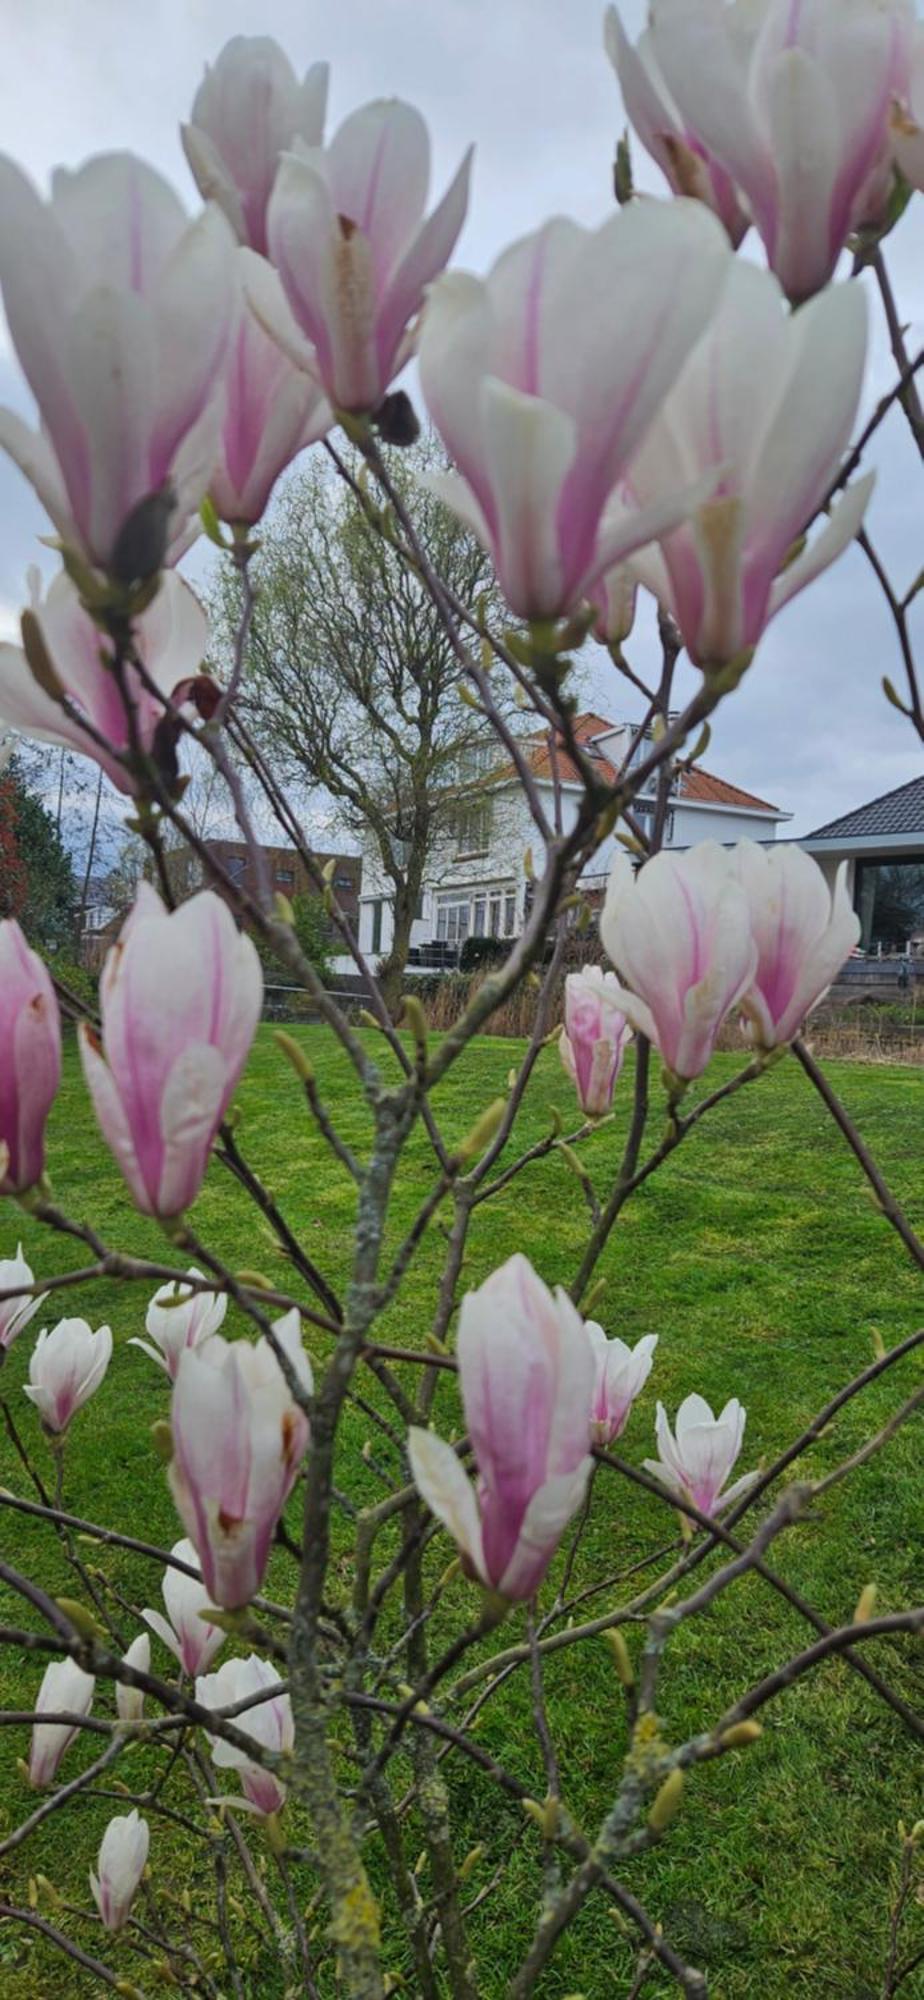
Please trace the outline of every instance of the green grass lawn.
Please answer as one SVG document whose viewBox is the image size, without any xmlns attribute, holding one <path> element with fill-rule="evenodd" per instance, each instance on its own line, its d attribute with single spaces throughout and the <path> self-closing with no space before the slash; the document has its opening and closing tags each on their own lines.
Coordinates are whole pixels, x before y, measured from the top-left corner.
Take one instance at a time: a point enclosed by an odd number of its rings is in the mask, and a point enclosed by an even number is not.
<svg viewBox="0 0 924 2000">
<path fill-rule="evenodd" d="M 737 1393 L 749 1410 L 741 1469 L 771 1457 L 836 1389 L 871 1360 L 875 1335 L 892 1346 L 921 1321 L 921 1279 L 868 1199 L 855 1165 L 795 1062 L 786 1062 L 713 1114 L 626 1209 L 601 1265 L 606 1291 L 594 1310 L 610 1332 L 660 1334 L 655 1370 L 621 1445 L 629 1458 L 652 1455 L 656 1396 L 671 1410 L 694 1388 L 716 1404 Z M 897 1822 L 924 1815 L 921 1755 L 895 1719 L 841 1661 L 804 1680 L 767 1712 L 760 1743 L 692 1773 L 683 1810 L 660 1848 L 622 1871 L 681 1952 L 708 1970 L 715 2000 L 875 2000 L 881 1991 L 897 1857 Z M 775 1548 L 775 1563 L 834 1624 L 849 1618 L 864 1584 L 876 1579 L 881 1610 L 919 1603 L 924 1593 L 924 1488 L 920 1418 Z M 142 1331 L 146 1289 L 95 1285 L 69 1307 L 112 1326 L 117 1347 L 105 1386 L 72 1426 L 65 1492 L 75 1512 L 168 1545 L 179 1532 L 147 1428 L 167 1409 L 163 1377 L 127 1340 Z M 354 1190 L 305 1119 L 291 1072 L 263 1030 L 240 1093 L 242 1146 L 334 1283 L 348 1271 Z M 674 1741 L 712 1722 L 736 1695 L 811 1636 L 759 1579 L 751 1579 L 674 1639 L 662 1681 L 663 1730 Z M 471 1920 L 485 2000 L 499 2000 L 533 1932 L 539 1879 L 537 1838 L 471 1768 L 451 1765 L 460 1854 L 485 1843 L 469 1884 L 473 1896 L 504 1863 L 501 1882 Z M 546 1683 L 569 1809 L 591 1831 L 617 1788 L 626 1735 L 619 1688 L 602 1641 L 552 1657 Z M 580 1186 L 559 1156 L 538 1163 L 476 1215 L 465 1276 L 474 1285 L 516 1248 L 525 1250 L 548 1282 L 569 1282 L 587 1231 Z M 136 1217 L 94 1128 L 73 1058 L 52 1120 L 50 1162 L 57 1201 L 138 1255 L 171 1256 L 157 1227 Z M 831 1066 L 829 1071 L 918 1228 L 924 1227 L 924 1073 L 908 1069 Z M 601 1474 L 576 1577 L 584 1585 L 626 1569 L 671 1538 L 674 1518 L 649 1497 Z M 22 1902 L 36 1870 L 88 1908 L 87 1872 L 112 1803 L 95 1799 L 76 1805 L 0 1864 L 0 1897 Z M 539 1987 L 542 2000 L 605 2000 L 628 1992 L 635 1958 L 602 1899 L 591 1898 Z M 214 1165 L 193 1223 L 229 1262 L 288 1278 L 237 1185 Z M 0 1926 L 0 1995 L 7 2000 L 93 1995 L 100 1989 L 23 1932 Z M 485 1038 L 458 1064 L 436 1096 L 447 1137 L 458 1138 L 506 1083 L 517 1045 Z M 544 1788 L 526 1681 L 516 1676 L 480 1715 L 478 1738 L 539 1794 Z M 921 1377 L 917 1354 L 854 1402 L 798 1469 L 809 1476 L 831 1466 L 879 1426 Z M 382 1339 L 417 1345 L 431 1318 L 444 1239 L 434 1226 L 381 1329 Z M 363 1149 L 369 1128 L 340 1053 L 321 1030 L 302 1030 L 328 1103 L 351 1144 Z M 53 1588 L 74 1594 L 49 1532 L 0 1510 L 3 1551 Z M 41 1230 L 10 1205 L 0 1209 L 0 1256 L 11 1254 L 18 1236 L 38 1273 L 61 1271 L 82 1260 L 74 1244 Z M 84 1547 L 122 1597 L 127 1638 L 139 1629 L 131 1608 L 159 1602 L 159 1573 L 139 1558 Z M 202 1863 L 182 1833 L 153 1821 L 151 1858 L 157 1895 L 196 1890 Z M 360 1453 L 388 1454 L 369 1419 L 352 1411 L 344 1429 L 337 1484 L 364 1502 L 383 1492 Z M 573 1120 L 570 1092 L 553 1049 L 543 1055 L 518 1128 L 522 1145 L 543 1135 L 553 1104 Z M 12 1350 L 0 1387 L 46 1474 L 49 1457 L 22 1389 L 33 1329 Z M 0 1836 L 36 1804 L 14 1767 L 28 1732 L 3 1731 Z M 869 1651 L 906 1700 L 921 1702 L 923 1647 L 904 1639 Z M 428 1146 L 414 1138 L 390 1233 L 396 1243 L 431 1180 Z M 632 1092 L 626 1071 L 615 1125 L 600 1131 L 583 1155 L 602 1187 L 618 1156 Z M 0 1652 L 3 1705 L 28 1706 L 40 1676 L 31 1659 Z M 457 1629 L 474 1600 L 461 1576 L 448 1590 L 442 1629 Z M 333 1590 L 349 1591 L 349 1523 L 341 1516 Z M 0 1438 L 0 1482 L 22 1493 L 26 1477 Z M 437 1424 L 449 1436 L 458 1417 L 450 1380 L 437 1402 Z M 254 1997 L 282 1993 L 258 1958 L 249 1972 Z M 64 1775 L 89 1762 L 101 1738 L 71 1748 Z M 924 1944 L 924 1908 L 912 1907 L 906 1945 Z M 292 1589 L 284 1554 L 271 1570 L 272 1595 Z M 677 1990 L 654 1973 L 643 1990 L 655 2000 Z M 443 1537 L 431 1552 L 434 1579 L 451 1554 Z M 391 1970 L 408 1972 L 396 1922 Z M 732 1072 L 733 1058 L 719 1057 L 708 1083 Z M 637 1587 L 615 1584 L 596 1611 Z M 78 1934 L 93 1951 L 98 1929 L 88 1920 Z M 23 1623 L 22 1607 L 4 1599 L 0 1613 Z M 314 1358 L 323 1363 L 324 1336 L 308 1335 Z M 902 1994 L 924 1994 L 924 1977 L 912 1976 Z M 99 1689 L 99 1712 L 111 1713 L 111 1690 Z"/>
</svg>

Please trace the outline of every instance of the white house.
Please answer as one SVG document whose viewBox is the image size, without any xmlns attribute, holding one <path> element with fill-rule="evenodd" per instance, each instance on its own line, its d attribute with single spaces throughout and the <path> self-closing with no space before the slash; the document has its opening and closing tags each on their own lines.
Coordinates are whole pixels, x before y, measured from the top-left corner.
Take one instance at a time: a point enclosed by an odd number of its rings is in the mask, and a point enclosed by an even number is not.
<svg viewBox="0 0 924 2000">
<path fill-rule="evenodd" d="M 524 793 L 509 764 L 475 771 L 469 763 L 467 775 L 478 782 L 460 790 L 457 805 L 430 861 L 411 940 L 411 965 L 423 970 L 456 962 L 460 947 L 469 936 L 515 937 L 521 930 L 529 896 L 528 853 L 538 873 L 544 857 Z M 791 815 L 698 767 L 677 777 L 666 829 L 666 846 L 686 848 L 708 837 L 727 844 L 747 836 L 763 842 L 776 838 L 777 827 Z M 359 942 L 373 960 L 388 951 L 391 939 L 390 888 L 371 837 L 363 850 Z M 575 720 L 575 734 L 609 781 L 615 780 L 624 764 L 637 729 L 588 712 Z M 541 732 L 524 740 L 535 782 L 552 821 L 554 788 L 548 732 Z M 555 752 L 565 830 L 575 817 L 581 788 L 574 766 L 560 745 Z M 593 900 L 601 892 L 618 843 L 611 836 L 594 856 L 580 882 Z M 633 810 L 642 823 L 654 813 L 654 793 L 638 797 Z M 496 756 L 493 744 L 485 747 L 486 758 Z"/>
</svg>

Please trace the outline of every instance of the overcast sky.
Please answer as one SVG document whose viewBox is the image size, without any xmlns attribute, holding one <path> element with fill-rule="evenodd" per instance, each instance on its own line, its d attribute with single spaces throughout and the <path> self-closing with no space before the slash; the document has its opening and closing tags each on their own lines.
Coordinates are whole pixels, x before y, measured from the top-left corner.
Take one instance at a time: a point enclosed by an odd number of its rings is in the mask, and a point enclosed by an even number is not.
<svg viewBox="0 0 924 2000">
<path fill-rule="evenodd" d="M 234 32 L 275 34 L 299 69 L 323 57 L 332 63 L 331 126 L 372 96 L 403 95 L 424 110 L 433 134 L 436 184 L 443 185 L 471 138 L 477 146 L 472 206 L 456 261 L 481 271 L 508 242 L 558 211 L 594 224 L 610 213 L 612 148 L 623 121 L 616 80 L 602 51 L 602 5 L 594 0 L 340 0 L 336 8 L 292 0 L 150 0 L 131 8 L 122 0 L 41 0 L 29 10 L 18 0 L 2 0 L 2 145 L 43 184 L 57 161 L 73 165 L 97 150 L 131 146 L 168 173 L 191 206 L 195 197 L 177 137 L 205 64 Z M 775 621 L 739 694 L 720 711 L 708 763 L 723 775 L 793 812 L 792 831 L 802 831 L 920 773 L 921 754 L 911 730 L 880 692 L 884 672 L 902 682 L 888 615 L 861 553 L 854 549 Z M 919 464 L 897 419 L 888 420 L 875 454 L 883 470 L 868 522 L 903 589 L 924 562 L 924 491 Z M 15 468 L 0 459 L 0 628 L 12 629 L 26 572 L 47 523 Z M 887 249 L 913 350 L 919 344 L 924 320 L 924 197 L 918 197 Z M 30 404 L 4 334 L 0 329 L 0 399 L 27 411 Z M 612 716 L 634 711 L 607 663 L 593 675 L 594 702 Z M 877 339 L 867 388 L 870 408 L 890 378 L 888 353 Z M 640 669 L 653 662 L 650 622 L 643 619 L 634 656 Z M 633 33 L 642 25 L 646 0 L 624 0 L 623 19 Z M 637 151 L 637 179 L 654 190 L 661 178 Z M 681 694 L 695 684 L 688 670 Z"/>
</svg>

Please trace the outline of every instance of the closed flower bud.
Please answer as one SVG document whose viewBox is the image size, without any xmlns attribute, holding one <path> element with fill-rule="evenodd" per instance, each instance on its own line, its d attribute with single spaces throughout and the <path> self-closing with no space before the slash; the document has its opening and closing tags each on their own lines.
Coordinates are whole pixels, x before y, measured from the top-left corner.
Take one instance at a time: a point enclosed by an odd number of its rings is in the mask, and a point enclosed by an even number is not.
<svg viewBox="0 0 924 2000">
<path fill-rule="evenodd" d="M 62 1661 L 52 1661 L 45 1671 L 35 1703 L 36 1714 L 40 1717 L 42 1713 L 89 1715 L 93 1699 L 96 1679 L 68 1658 Z M 28 1771 L 29 1782 L 37 1790 L 52 1784 L 63 1755 L 78 1731 L 78 1723 L 44 1723 L 38 1720 L 33 1726 Z"/>
<path fill-rule="evenodd" d="M 143 1717 L 144 1707 L 144 1690 L 129 1684 L 117 1681 L 115 1685 L 116 1708 L 120 1720 L 127 1723 L 139 1722 Z M 134 1640 L 123 1657 L 123 1665 L 146 1674 L 150 1671 L 150 1641 L 147 1633 L 141 1633 Z"/>
<path fill-rule="evenodd" d="M 580 1106 L 588 1117 L 601 1117 L 610 1110 L 626 1047 L 632 1036 L 632 1026 L 618 1004 L 619 983 L 614 973 L 590 964 L 577 973 L 567 975 L 565 982 L 565 1017 L 559 1043 L 562 1064 L 575 1085 Z"/>
<path fill-rule="evenodd" d="M 648 1826 L 653 1833 L 662 1833 L 676 1816 L 680 1809 L 685 1785 L 684 1771 L 678 1765 L 667 1776 L 656 1794 L 648 1816 Z"/>
<path fill-rule="evenodd" d="M 108 1931 L 117 1932 L 126 1924 L 147 1861 L 149 1842 L 148 1823 L 134 1810 L 127 1815 L 115 1817 L 109 1822 L 100 1845 L 96 1874 L 90 1873 L 91 1890 L 102 1920 Z"/>
<path fill-rule="evenodd" d="M 59 1011 L 51 979 L 41 959 L 29 948 L 17 922 L 10 919 L 0 922 L 0 1154 L 0 1195 L 24 1193 L 40 1179 L 45 1163 L 45 1125 L 61 1080 L 61 1036 Z"/>
</svg>

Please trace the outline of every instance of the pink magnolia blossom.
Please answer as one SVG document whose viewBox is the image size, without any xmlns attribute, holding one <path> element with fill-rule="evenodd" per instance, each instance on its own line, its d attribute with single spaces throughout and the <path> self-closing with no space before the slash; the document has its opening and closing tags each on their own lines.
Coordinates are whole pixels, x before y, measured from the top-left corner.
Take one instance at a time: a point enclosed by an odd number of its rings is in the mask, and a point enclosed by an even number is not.
<svg viewBox="0 0 924 2000">
<path fill-rule="evenodd" d="M 102 1048 L 93 1030 L 81 1023 L 80 1043 L 84 1072 L 101 1129 L 141 1212 L 164 1218 L 181 1213 L 196 1198 L 205 1173 L 214 1136 L 241 1076 L 260 1014 L 263 981 L 259 961 L 251 940 L 238 932 L 228 907 L 211 891 L 204 890 L 169 914 L 150 885 L 143 882 L 118 942 L 107 955 L 100 983 Z"/>
<path fill-rule="evenodd" d="M 110 1932 L 119 1932 L 126 1923 L 147 1862 L 149 1843 L 149 1826 L 134 1808 L 128 1815 L 113 1817 L 108 1824 L 99 1849 L 96 1873 L 90 1872 L 90 1887 L 102 1921 Z"/>
<path fill-rule="evenodd" d="M 255 1749 L 281 1754 L 292 1751 L 294 1743 L 294 1724 L 290 1696 L 282 1690 L 280 1676 L 275 1667 L 255 1654 L 226 1661 L 216 1672 L 196 1680 L 196 1700 L 211 1711 L 222 1710 L 279 1685 L 280 1693 L 258 1701 L 235 1718 L 235 1725 L 254 1740 Z M 271 1771 L 236 1746 L 217 1736 L 210 1738 L 212 1760 L 217 1768 L 238 1771 L 246 1802 L 254 1813 L 263 1818 L 280 1811 L 286 1800 L 286 1785 Z"/>
<path fill-rule="evenodd" d="M 0 1297 L 0 1357 L 12 1344 L 44 1302 L 48 1293 L 33 1297 L 25 1290 L 22 1296 Z M 24 1256 L 20 1242 L 14 1258 L 0 1260 L 0 1293 L 11 1292 L 14 1286 L 32 1287 L 33 1273 Z"/>
<path fill-rule="evenodd" d="M 774 277 L 744 262 L 737 262 L 709 325 L 633 461 L 627 484 L 633 503 L 647 512 L 682 482 L 714 471 L 713 486 L 683 524 L 632 558 L 634 573 L 675 617 L 693 661 L 705 669 L 722 666 L 756 645 L 769 620 L 841 554 L 860 527 L 876 475 L 866 475 L 850 487 L 816 537 L 788 563 L 794 545 L 824 499 L 850 439 L 862 386 L 866 345 L 866 305 L 859 285 L 833 287 L 792 315 Z M 759 399 L 752 393 L 755 378 L 762 384 Z"/>
<path fill-rule="evenodd" d="M 725 1483 L 741 1451 L 747 1413 L 736 1398 L 728 1401 L 717 1418 L 704 1398 L 693 1393 L 680 1404 L 673 1435 L 662 1403 L 657 1404 L 656 1425 L 658 1460 L 644 1460 L 646 1470 L 655 1475 L 680 1501 L 688 1499 L 705 1515 L 712 1516 L 722 1511 L 751 1487 L 759 1475 L 756 1470 L 741 1477 L 728 1488 Z"/>
<path fill-rule="evenodd" d="M 264 329 L 251 308 L 245 304 L 233 339 L 225 379 L 225 411 L 218 462 L 210 480 L 209 495 L 221 520 L 234 524 L 254 525 L 262 517 L 277 479 L 303 448 L 321 438 L 334 422 L 333 412 L 316 382 L 290 359 Z M 253 277 L 263 299 L 281 290 L 277 276 L 268 265 Z M 241 253 L 241 270 L 251 272 L 259 260 L 252 253 Z"/>
<path fill-rule="evenodd" d="M 915 190 L 924 190 L 924 24 L 918 22 L 915 27 L 907 88 L 903 100 L 893 105 L 891 134 L 895 161 L 904 177 Z"/>
<path fill-rule="evenodd" d="M 59 1011 L 51 978 L 41 959 L 30 949 L 16 920 L 0 921 L 0 1195 L 23 1193 L 39 1180 L 45 1167 L 45 1125 L 60 1082 L 61 1066 L 61 1036 Z"/>
<path fill-rule="evenodd" d="M 651 17 L 654 56 L 684 126 L 734 181 L 749 206 L 772 268 L 792 301 L 802 301 L 828 283 L 850 233 L 862 224 L 879 219 L 888 185 L 891 105 L 907 92 L 913 15 L 912 0 L 763 0 L 746 8 L 720 0 L 652 0 Z"/>
<path fill-rule="evenodd" d="M 468 1570 L 490 1589 L 511 1600 L 528 1599 L 538 1588 L 567 1524 L 583 1501 L 590 1469 L 589 1427 L 595 1375 L 594 1349 L 583 1322 L 564 1290 L 549 1291 L 523 1255 L 517 1253 L 463 1300 L 459 1324 L 458 1353 L 462 1398 L 478 1474 L 477 1489 L 471 1485 L 451 1446 L 431 1432 L 412 1427 L 408 1434 L 411 1469 L 421 1495 L 457 1542 Z"/>
<path fill-rule="evenodd" d="M 113 1342 L 110 1328 L 105 1324 L 94 1332 L 83 1318 L 64 1318 L 50 1330 L 43 1329 L 39 1334 L 29 1362 L 29 1380 L 23 1391 L 36 1406 L 46 1430 L 58 1434 L 64 1432 L 75 1414 L 92 1396 L 103 1380 L 111 1359 Z"/>
<path fill-rule="evenodd" d="M 31 608 L 60 688 L 78 714 L 73 714 L 35 679 L 23 649 L 12 644 L 0 644 L 0 720 L 32 739 L 64 745 L 96 760 L 120 792 L 132 794 L 140 781 L 81 726 L 82 716 L 113 753 L 125 753 L 131 746 L 129 719 L 115 676 L 107 660 L 111 653 L 98 627 L 84 609 L 73 582 L 62 572 L 55 577 L 43 602 L 37 595 Z M 132 663 L 124 669 L 138 743 L 150 754 L 166 711 L 157 696 L 183 704 L 198 676 L 208 643 L 208 626 L 204 611 L 188 585 L 174 572 L 165 572 L 154 600 L 134 623 L 133 636 L 141 661 L 157 692 L 149 691 Z"/>
<path fill-rule="evenodd" d="M 731 867 L 744 890 L 749 909 L 751 933 L 759 954 L 754 979 L 741 1004 L 754 1040 L 767 1050 L 790 1041 L 799 1031 L 808 1013 L 821 999 L 859 940 L 861 927 L 847 888 L 847 862 L 840 863 L 832 892 L 815 860 L 794 844 L 765 848 L 744 840 L 732 851 Z"/>
<path fill-rule="evenodd" d="M 511 611 L 527 620 L 551 619 L 576 607 L 602 572 L 685 517 L 699 492 L 676 489 L 643 516 L 604 524 L 604 510 L 713 310 L 732 257 L 726 238 L 715 219 L 693 200 L 673 203 L 636 202 L 593 231 L 559 217 L 506 250 L 485 280 L 452 272 L 435 284 L 424 316 L 420 346 L 421 379 L 427 408 L 458 471 L 431 482 L 489 550 Z"/>
<path fill-rule="evenodd" d="M 181 1358 L 173 1393 L 171 1412 L 174 1454 L 169 1467 L 169 1482 L 176 1508 L 199 1557 L 210 1602 L 231 1610 L 246 1605 L 261 1586 L 277 1524 L 309 1442 L 309 1419 L 294 1400 L 268 1340 L 228 1342 L 217 1334 L 197 1350 L 187 1350 Z M 275 1324 L 275 1332 L 305 1392 L 312 1393 L 312 1370 L 302 1344 L 299 1313 L 294 1309 Z"/>
<path fill-rule="evenodd" d="M 183 149 L 202 196 L 219 204 L 240 242 L 265 254 L 267 210 L 281 155 L 299 146 L 316 147 L 322 145 L 328 86 L 328 64 L 314 64 L 300 83 L 287 56 L 271 37 L 236 35 L 226 44 L 213 66 L 208 66 L 193 104 L 190 124 L 182 128 Z"/>
<path fill-rule="evenodd" d="M 585 1325 L 594 1347 L 597 1373 L 591 1415 L 591 1438 L 594 1444 L 605 1446 L 617 1441 L 624 1429 L 633 1404 L 648 1380 L 658 1340 L 658 1335 L 644 1335 L 632 1350 L 618 1336 L 608 1339 L 602 1326 L 588 1320 Z"/>
<path fill-rule="evenodd" d="M 668 1070 L 687 1082 L 702 1073 L 710 1060 L 721 1024 L 751 986 L 758 961 L 744 891 L 732 872 L 726 852 L 711 840 L 684 851 L 657 853 L 635 873 L 627 855 L 619 854 L 613 863 L 600 922 L 603 944 L 622 981 L 614 996 L 635 1028 L 657 1047 Z"/>
<path fill-rule="evenodd" d="M 174 1656 L 185 1674 L 193 1677 L 206 1671 L 225 1640 L 225 1632 L 200 1615 L 216 1601 L 198 1577 L 189 1575 L 171 1564 L 165 1568 L 162 1586 L 162 1593 L 167 1612 L 167 1619 L 157 1610 L 144 1609 L 140 1615 Z M 185 1538 L 174 1544 L 170 1552 L 173 1557 L 198 1571 L 199 1561 L 193 1542 Z"/>
<path fill-rule="evenodd" d="M 563 1066 L 575 1085 L 581 1109 L 590 1117 L 600 1117 L 609 1111 L 632 1028 L 617 1002 L 618 984 L 614 974 L 592 964 L 565 978 L 565 1020 L 558 1043 Z"/>
<path fill-rule="evenodd" d="M 659 67 L 651 28 L 646 28 L 635 45 L 629 41 L 616 6 L 610 6 L 605 17 L 605 46 L 618 78 L 627 117 L 642 144 L 662 170 L 674 194 L 696 197 L 712 210 L 725 227 L 733 247 L 739 246 L 751 220 L 739 197 L 732 178 L 684 120 L 672 98 Z"/>
<path fill-rule="evenodd" d="M 132 1723 L 142 1720 L 144 1712 L 144 1690 L 126 1682 L 116 1681 L 115 1687 L 116 1711 L 121 1722 Z M 140 1633 L 131 1644 L 123 1656 L 122 1664 L 136 1671 L 148 1673 L 150 1669 L 150 1640 L 147 1633 Z"/>
<path fill-rule="evenodd" d="M 126 519 L 147 496 L 169 489 L 175 499 L 168 528 L 178 539 L 205 493 L 216 454 L 223 364 L 238 304 L 233 235 L 220 211 L 212 205 L 190 224 L 174 191 L 152 168 L 130 154 L 97 155 L 74 173 L 57 170 L 48 204 L 10 160 L 0 159 L 0 280 L 12 341 L 39 408 L 43 428 L 34 433 L 11 410 L 0 411 L 0 441 L 29 479 L 63 541 L 106 570 Z"/>
<path fill-rule="evenodd" d="M 168 1374 L 171 1381 L 175 1380 L 180 1358 L 184 1350 L 196 1348 L 220 1329 L 226 1316 L 228 1300 L 226 1294 L 194 1289 L 180 1280 L 167 1282 L 156 1291 L 147 1309 L 145 1324 L 149 1342 L 134 1337 L 127 1343 L 138 1346 Z M 187 1275 L 201 1280 L 204 1274 L 193 1265 Z"/>
<path fill-rule="evenodd" d="M 290 310 L 281 312 L 269 293 L 246 282 L 255 309 L 298 366 L 315 368 L 330 404 L 343 411 L 374 412 L 414 347 L 410 326 L 422 304 L 424 291 L 450 259 L 466 214 L 471 154 L 467 154 L 442 200 L 424 220 L 430 173 L 430 146 L 426 125 L 416 109 L 398 100 L 374 102 L 349 116 L 327 147 L 300 148 L 283 156 L 269 205 L 268 243 Z"/>
<path fill-rule="evenodd" d="M 95 1688 L 95 1677 L 84 1671 L 69 1657 L 61 1661 L 52 1661 L 45 1670 L 35 1703 L 35 1713 L 87 1716 L 90 1712 Z M 29 1782 L 34 1789 L 43 1789 L 52 1783 L 64 1753 L 78 1732 L 79 1723 L 47 1722 L 38 1721 L 33 1725 L 29 1761 Z"/>
</svg>

